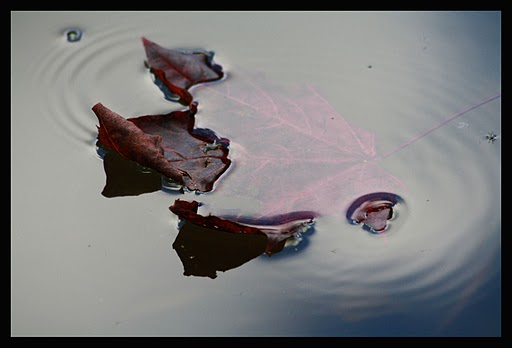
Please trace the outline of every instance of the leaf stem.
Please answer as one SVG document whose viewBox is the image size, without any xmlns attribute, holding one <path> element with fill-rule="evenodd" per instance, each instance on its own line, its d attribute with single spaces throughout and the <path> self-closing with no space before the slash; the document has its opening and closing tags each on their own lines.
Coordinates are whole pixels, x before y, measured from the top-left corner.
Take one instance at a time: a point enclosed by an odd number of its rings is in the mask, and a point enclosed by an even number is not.
<svg viewBox="0 0 512 348">
<path fill-rule="evenodd" d="M 456 118 L 485 104 L 497 98 L 501 97 L 501 93 L 497 93 L 497 94 L 482 100 L 475 104 L 463 110 L 452 115 L 441 122 L 432 127 L 413 137 L 409 139 L 394 149 L 379 157 L 381 158 L 385 158 L 406 147 L 426 136 L 428 134 L 434 131 L 449 122 Z"/>
</svg>

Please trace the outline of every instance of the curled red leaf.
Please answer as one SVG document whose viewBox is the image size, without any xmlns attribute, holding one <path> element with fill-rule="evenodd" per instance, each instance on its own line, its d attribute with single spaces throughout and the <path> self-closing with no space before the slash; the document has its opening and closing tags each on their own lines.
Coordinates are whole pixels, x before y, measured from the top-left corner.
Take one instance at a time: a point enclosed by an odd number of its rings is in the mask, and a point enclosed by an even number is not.
<svg viewBox="0 0 512 348">
<path fill-rule="evenodd" d="M 151 168 L 156 170 L 179 183 L 184 184 L 183 176 L 190 176 L 187 172 L 178 168 L 167 161 L 164 155 L 164 150 L 162 146 L 162 136 L 147 134 L 134 124 L 123 117 L 107 108 L 102 103 L 97 103 L 92 109 L 98 118 L 100 125 L 98 128 L 99 133 L 98 140 L 104 145 L 117 152 L 124 157 L 128 159 L 136 162 L 143 166 Z"/>
<path fill-rule="evenodd" d="M 126 159 L 134 161 L 145 167 L 154 169 L 177 183 L 185 186 L 189 189 L 204 192 L 212 190 L 214 183 L 227 169 L 231 163 L 228 157 L 229 140 L 217 137 L 213 131 L 206 129 L 194 129 L 195 115 L 197 111 L 197 104 L 193 103 L 186 111 L 174 111 L 168 114 L 158 115 L 149 115 L 126 119 L 99 103 L 92 108 L 98 118 L 100 123 L 98 139 L 102 144 L 117 152 Z"/>
</svg>

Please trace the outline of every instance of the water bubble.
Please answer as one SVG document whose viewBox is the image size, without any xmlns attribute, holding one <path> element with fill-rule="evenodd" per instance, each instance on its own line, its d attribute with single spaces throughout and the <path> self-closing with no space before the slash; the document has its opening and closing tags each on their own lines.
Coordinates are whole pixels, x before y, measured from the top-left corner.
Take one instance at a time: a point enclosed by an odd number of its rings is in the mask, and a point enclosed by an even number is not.
<svg viewBox="0 0 512 348">
<path fill-rule="evenodd" d="M 297 251 L 298 244 L 299 245 L 302 241 L 303 240 L 302 236 L 297 237 L 295 235 L 285 240 L 285 247 L 287 248 L 292 247 Z"/>
<path fill-rule="evenodd" d="M 71 29 L 67 29 L 64 34 L 65 34 L 66 37 L 68 42 L 75 42 L 80 41 L 82 36 L 82 32 L 80 29 L 76 28 L 69 28 Z"/>
</svg>

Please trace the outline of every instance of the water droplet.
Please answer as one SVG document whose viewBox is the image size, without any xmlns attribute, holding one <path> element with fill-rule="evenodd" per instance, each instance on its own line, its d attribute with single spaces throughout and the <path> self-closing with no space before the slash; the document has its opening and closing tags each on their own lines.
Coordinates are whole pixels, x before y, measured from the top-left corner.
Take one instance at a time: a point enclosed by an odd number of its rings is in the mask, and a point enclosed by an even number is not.
<svg viewBox="0 0 512 348">
<path fill-rule="evenodd" d="M 66 37 L 68 42 L 75 42 L 80 41 L 82 36 L 82 32 L 80 29 L 76 28 L 69 28 L 71 29 L 67 29 L 64 34 L 65 34 Z"/>
<path fill-rule="evenodd" d="M 168 192 L 178 192 L 183 193 L 184 191 L 184 186 L 174 181 L 173 180 L 162 175 L 162 189 Z"/>
<path fill-rule="evenodd" d="M 100 159 L 104 159 L 105 155 L 108 153 L 109 149 L 98 141 L 97 140 L 95 145 L 96 147 L 96 153 Z"/>
</svg>

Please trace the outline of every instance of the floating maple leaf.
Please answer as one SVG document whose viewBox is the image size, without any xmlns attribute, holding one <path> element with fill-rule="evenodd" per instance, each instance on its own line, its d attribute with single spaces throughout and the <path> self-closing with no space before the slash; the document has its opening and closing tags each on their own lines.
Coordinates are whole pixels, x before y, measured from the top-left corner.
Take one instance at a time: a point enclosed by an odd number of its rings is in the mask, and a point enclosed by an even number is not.
<svg viewBox="0 0 512 348">
<path fill-rule="evenodd" d="M 374 134 L 350 125 L 312 86 L 296 89 L 291 93 L 274 87 L 259 75 L 235 70 L 229 83 L 204 87 L 196 93 L 211 115 L 218 115 L 214 122 L 230 139 L 237 154 L 234 159 L 236 165 L 219 193 L 235 197 L 250 197 L 260 202 L 262 216 L 299 210 L 313 210 L 322 214 L 337 215 L 343 214 L 349 203 L 361 195 L 378 191 L 399 193 L 404 190 L 404 185 L 395 177 L 387 172 L 378 165 Z"/>
<path fill-rule="evenodd" d="M 162 115 L 150 115 L 127 119 L 108 109 L 99 102 L 92 108 L 98 118 L 100 123 L 98 139 L 102 144 L 115 151 L 125 158 L 136 162 L 145 167 L 153 169 L 191 190 L 204 191 L 211 191 L 215 182 L 229 166 L 231 162 L 227 157 L 229 140 L 217 137 L 210 129 L 194 129 L 197 104 L 193 103 L 186 111 L 176 111 Z"/>
<path fill-rule="evenodd" d="M 188 106 L 193 101 L 193 97 L 187 90 L 194 85 L 201 83 L 219 80 L 223 77 L 222 67 L 213 63 L 213 52 L 201 50 L 189 51 L 170 49 L 165 48 L 143 37 L 142 40 L 144 46 L 147 58 L 147 62 L 151 71 L 159 81 L 172 93 L 180 97 L 180 102 Z"/>
</svg>

